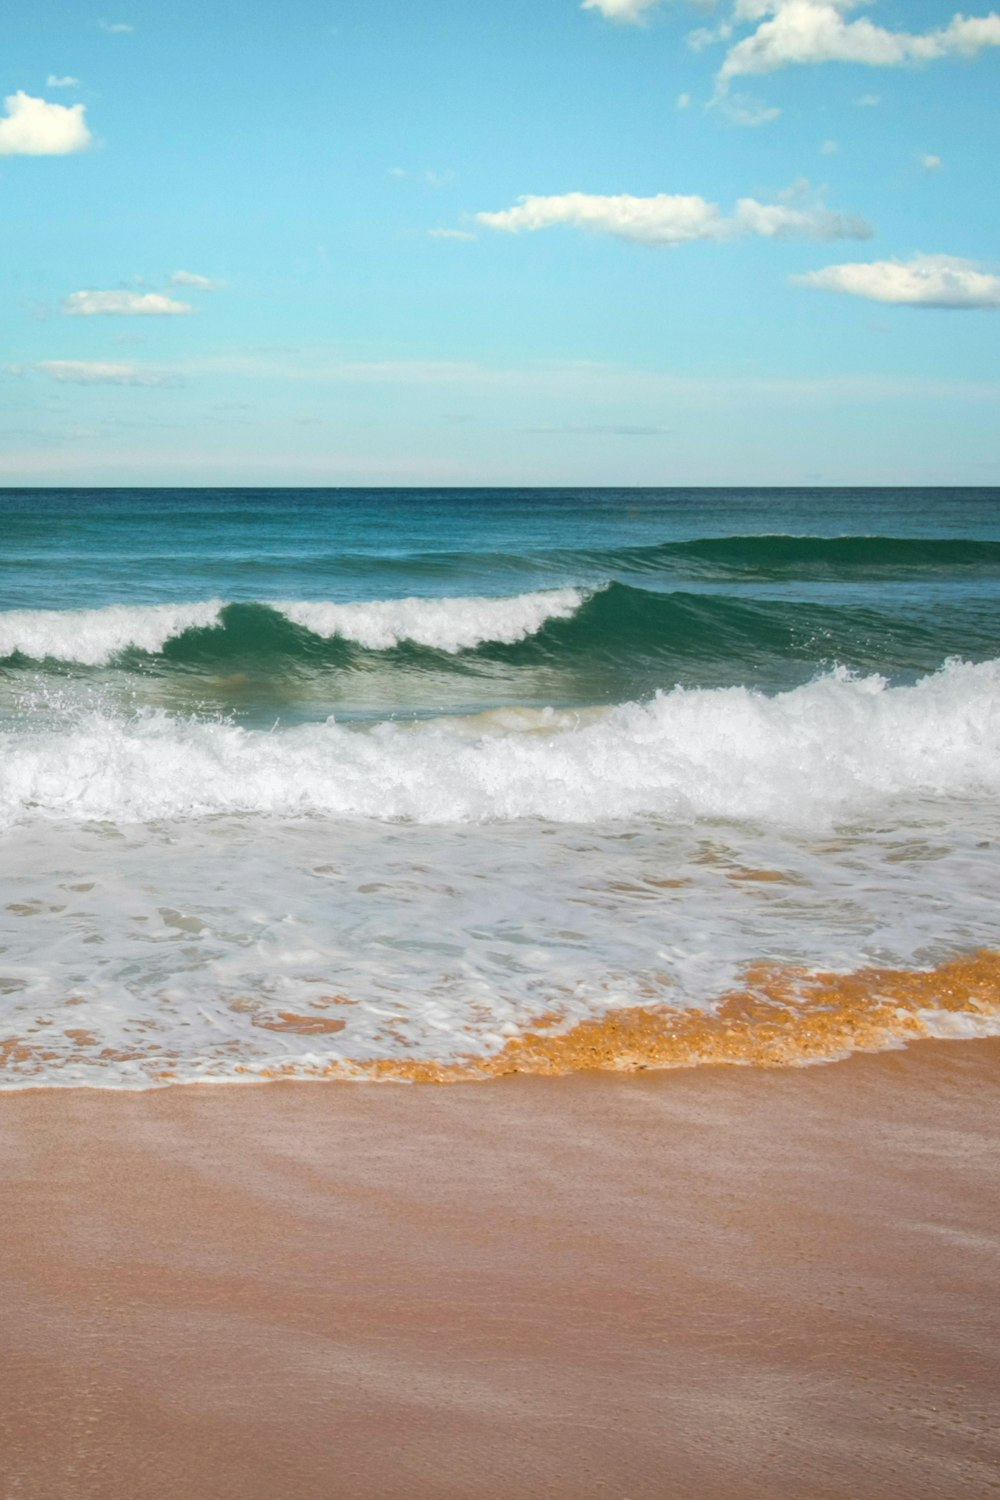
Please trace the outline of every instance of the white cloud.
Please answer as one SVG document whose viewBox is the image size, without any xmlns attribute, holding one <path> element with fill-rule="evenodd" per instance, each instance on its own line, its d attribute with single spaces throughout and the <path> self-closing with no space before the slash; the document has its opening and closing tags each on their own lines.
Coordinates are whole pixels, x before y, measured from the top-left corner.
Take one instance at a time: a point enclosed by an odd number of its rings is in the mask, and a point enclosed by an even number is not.
<svg viewBox="0 0 1000 1500">
<path fill-rule="evenodd" d="M 741 126 L 753 128 L 769 123 L 778 118 L 782 112 L 778 107 L 769 106 L 747 94 L 727 94 L 721 97 L 721 102 L 728 117 L 735 123 Z"/>
<path fill-rule="evenodd" d="M 733 34 L 733 24 L 729 21 L 722 21 L 713 27 L 701 27 L 689 33 L 687 39 L 689 47 L 695 52 L 699 52 L 721 41 L 727 41 Z"/>
<path fill-rule="evenodd" d="M 430 238 L 461 241 L 475 241 L 478 237 L 470 232 L 452 228 L 437 228 L 427 231 Z"/>
<path fill-rule="evenodd" d="M 46 86 L 50 88 L 71 88 L 80 86 L 80 79 L 69 75 L 60 76 L 49 74 L 46 81 Z"/>
<path fill-rule="evenodd" d="M 921 158 L 921 165 L 926 172 L 931 173 L 940 169 L 942 165 L 942 158 L 934 154 L 924 154 Z"/>
<path fill-rule="evenodd" d="M 83 316 L 104 315 L 139 316 L 156 316 L 190 314 L 194 311 L 191 305 L 159 293 L 136 293 L 124 291 L 104 291 L 82 290 L 70 294 L 63 303 L 63 310 L 66 314 Z"/>
<path fill-rule="evenodd" d="M 680 94 L 677 98 L 676 103 L 676 108 L 681 111 L 689 108 L 692 102 L 691 95 L 685 92 Z"/>
<path fill-rule="evenodd" d="M 1000 276 L 983 271 L 976 262 L 954 256 L 916 256 L 908 262 L 894 261 L 838 265 L 791 278 L 797 284 L 851 295 L 887 304 L 956 309 L 979 309 L 1000 307 Z"/>
<path fill-rule="evenodd" d="M 645 13 L 659 4 L 661 0 L 583 0 L 582 9 L 598 10 L 604 17 L 612 21 L 635 24 L 641 23 Z"/>
<path fill-rule="evenodd" d="M 165 372 L 152 370 L 126 363 L 96 362 L 68 360 L 39 361 L 37 369 L 59 382 L 85 385 L 106 384 L 130 386 L 164 386 L 178 384 L 177 377 Z"/>
<path fill-rule="evenodd" d="M 855 99 L 854 103 L 856 107 L 865 108 L 871 108 L 879 106 L 881 102 L 881 96 L 873 93 L 867 93 Z"/>
<path fill-rule="evenodd" d="M 0 155 L 67 155 L 84 150 L 90 143 L 91 137 L 84 118 L 85 105 L 65 106 L 51 103 L 19 91 L 5 99 L 6 116 L 0 118 Z"/>
<path fill-rule="evenodd" d="M 953 56 L 971 57 L 987 47 L 1000 46 L 1000 14 L 993 12 L 983 18 L 955 15 L 946 27 L 923 33 L 892 31 L 877 25 L 866 17 L 850 20 L 846 17 L 862 0 L 736 0 L 733 13 L 736 23 L 757 22 L 755 31 L 730 49 L 717 78 L 722 92 L 733 77 L 766 74 L 789 65 L 838 61 L 872 66 L 895 67 Z"/>
<path fill-rule="evenodd" d="M 820 148 L 820 153 L 825 156 L 832 156 L 838 154 L 839 150 L 839 145 L 837 141 L 829 139 L 823 142 Z"/>
<path fill-rule="evenodd" d="M 871 227 L 861 218 L 834 213 L 822 207 L 797 207 L 789 203 L 763 204 L 751 198 L 739 200 L 732 215 L 727 219 L 716 205 L 697 195 L 612 196 L 572 193 L 552 196 L 523 196 L 513 208 L 476 214 L 477 221 L 490 228 L 511 233 L 530 232 L 563 224 L 649 246 L 674 246 L 694 241 L 727 241 L 750 235 L 771 238 L 799 237 L 822 240 L 871 237 Z"/>
<path fill-rule="evenodd" d="M 175 286 L 184 286 L 206 291 L 214 291 L 223 289 L 226 283 L 222 280 L 209 278 L 199 274 L 181 270 L 172 273 L 169 278 L 169 284 Z"/>
<path fill-rule="evenodd" d="M 112 23 L 102 19 L 97 23 L 100 29 L 110 34 L 125 34 L 134 32 L 134 27 L 131 23 L 123 22 Z"/>
</svg>

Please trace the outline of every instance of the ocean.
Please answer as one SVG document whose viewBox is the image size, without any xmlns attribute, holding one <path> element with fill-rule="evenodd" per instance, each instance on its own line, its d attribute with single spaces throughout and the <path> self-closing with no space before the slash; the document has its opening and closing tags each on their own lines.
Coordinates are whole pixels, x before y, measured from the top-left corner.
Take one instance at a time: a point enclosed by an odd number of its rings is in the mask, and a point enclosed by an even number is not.
<svg viewBox="0 0 1000 1500">
<path fill-rule="evenodd" d="M 922 1037 L 1000 1035 L 1000 490 L 12 490 L 0 491 L 0 1089 L 86 1085 L 132 1089 L 182 1082 L 304 1078 L 468 1080 L 508 1073 L 723 1062 L 762 1065 L 820 1061 Z"/>
</svg>

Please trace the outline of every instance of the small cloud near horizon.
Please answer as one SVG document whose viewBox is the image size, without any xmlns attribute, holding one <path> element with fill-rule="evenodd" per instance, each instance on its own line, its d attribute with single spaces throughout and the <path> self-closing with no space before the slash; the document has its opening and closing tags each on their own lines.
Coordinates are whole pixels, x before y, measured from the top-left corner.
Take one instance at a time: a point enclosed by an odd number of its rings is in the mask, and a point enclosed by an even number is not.
<svg viewBox="0 0 1000 1500">
<path fill-rule="evenodd" d="M 39 361 L 35 368 L 60 383 L 86 385 L 110 384 L 119 386 L 150 387 L 176 386 L 181 383 L 178 377 L 168 372 L 154 370 L 128 363 L 66 360 Z"/>
<path fill-rule="evenodd" d="M 161 293 L 138 293 L 123 291 L 106 291 L 83 290 L 68 294 L 62 305 L 63 313 L 74 316 L 94 316 L 103 315 L 126 316 L 171 316 L 191 314 L 194 310 L 190 304 L 169 297 Z"/>
</svg>

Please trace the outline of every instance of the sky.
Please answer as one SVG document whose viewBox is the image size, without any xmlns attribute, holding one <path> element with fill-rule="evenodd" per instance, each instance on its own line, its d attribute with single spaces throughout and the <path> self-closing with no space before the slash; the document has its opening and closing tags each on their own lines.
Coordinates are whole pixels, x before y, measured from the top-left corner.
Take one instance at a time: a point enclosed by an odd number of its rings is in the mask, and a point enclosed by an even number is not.
<svg viewBox="0 0 1000 1500">
<path fill-rule="evenodd" d="M 37 0 L 0 21 L 0 485 L 1000 485 L 1000 12 L 938 0 L 330 0 L 103 1 Z"/>
</svg>

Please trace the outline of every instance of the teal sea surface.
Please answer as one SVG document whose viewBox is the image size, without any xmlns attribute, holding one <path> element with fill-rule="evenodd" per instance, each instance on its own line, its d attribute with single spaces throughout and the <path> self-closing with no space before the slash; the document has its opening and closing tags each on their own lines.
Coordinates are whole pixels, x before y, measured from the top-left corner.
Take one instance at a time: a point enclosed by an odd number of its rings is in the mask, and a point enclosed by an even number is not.
<svg viewBox="0 0 1000 1500">
<path fill-rule="evenodd" d="M 1000 490 L 0 490 L 0 1087 L 89 1084 L 137 1088 L 177 1080 L 357 1074 L 387 1060 L 454 1064 L 498 1054 L 543 1012 L 565 1028 L 641 1005 L 711 1016 L 757 964 L 848 974 L 863 968 L 924 971 L 1000 948 L 994 904 L 1000 812 Z M 933 1034 L 978 1035 L 993 1029 L 995 992 L 965 1006 L 918 1019 Z"/>
</svg>

